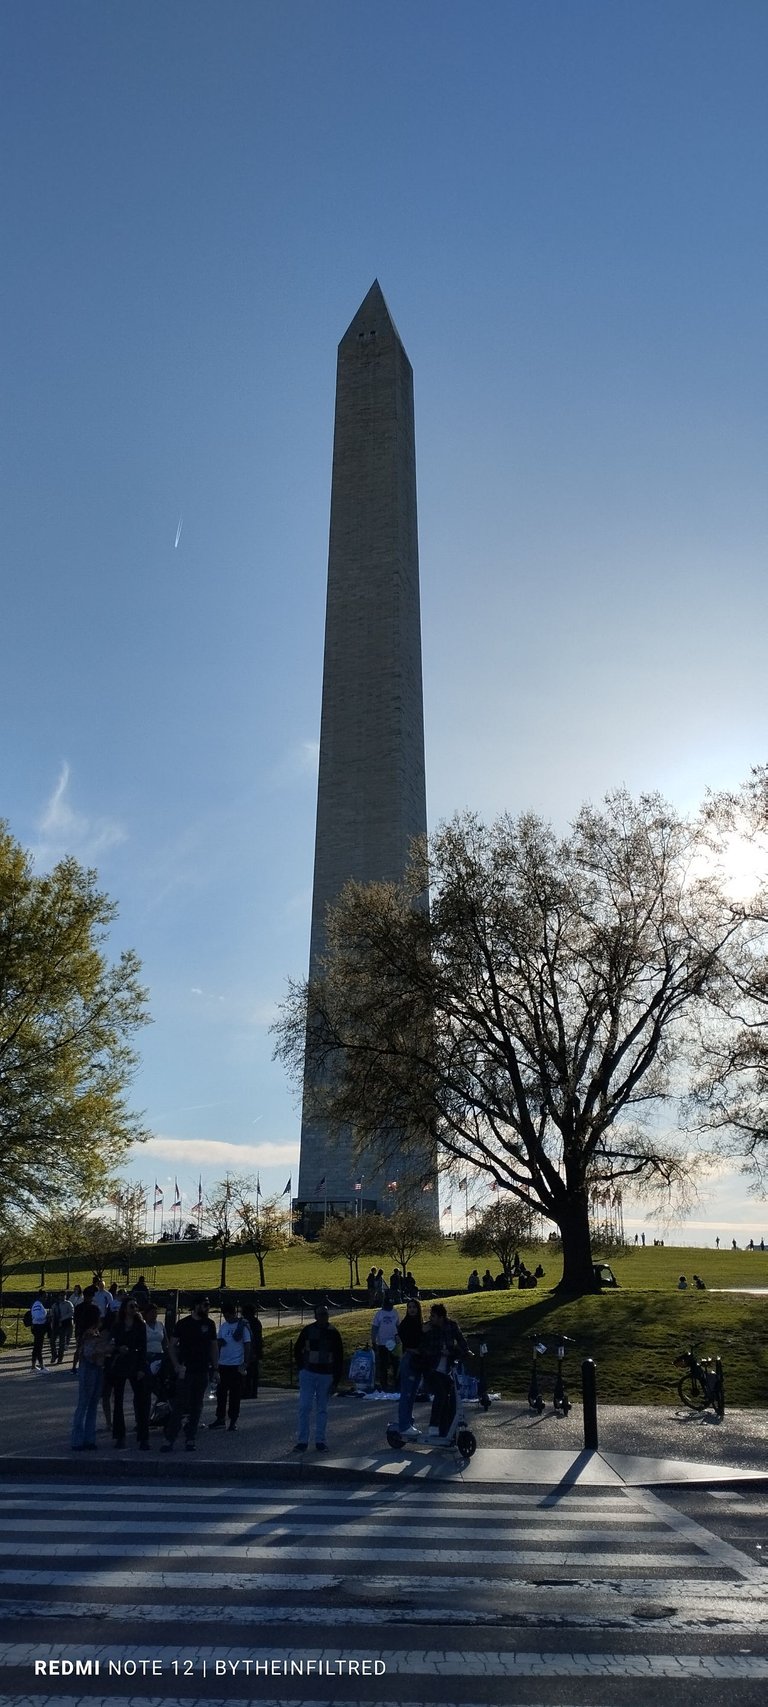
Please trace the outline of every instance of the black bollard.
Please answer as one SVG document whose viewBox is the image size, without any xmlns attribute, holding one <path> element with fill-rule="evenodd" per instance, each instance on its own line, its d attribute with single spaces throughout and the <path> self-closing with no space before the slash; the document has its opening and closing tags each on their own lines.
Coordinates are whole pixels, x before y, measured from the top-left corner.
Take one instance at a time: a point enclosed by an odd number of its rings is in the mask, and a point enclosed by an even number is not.
<svg viewBox="0 0 768 1707">
<path fill-rule="evenodd" d="M 598 1450 L 597 1398 L 596 1379 L 596 1366 L 592 1358 L 586 1358 L 581 1364 L 584 1429 L 584 1446 L 586 1450 Z"/>
</svg>

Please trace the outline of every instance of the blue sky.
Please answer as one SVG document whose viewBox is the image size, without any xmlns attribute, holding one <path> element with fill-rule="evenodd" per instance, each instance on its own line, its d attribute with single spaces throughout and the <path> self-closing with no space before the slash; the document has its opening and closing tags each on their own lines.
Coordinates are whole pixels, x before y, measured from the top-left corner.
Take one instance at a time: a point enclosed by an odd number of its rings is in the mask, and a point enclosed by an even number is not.
<svg viewBox="0 0 768 1707">
<path fill-rule="evenodd" d="M 94 865 L 121 909 L 115 939 L 142 954 L 155 1024 L 144 1036 L 135 1096 L 156 1136 L 135 1172 L 192 1190 L 243 1156 L 276 1191 L 296 1169 L 299 1116 L 267 1033 L 287 977 L 307 964 L 336 342 L 377 275 L 415 368 L 429 822 L 468 804 L 484 814 L 533 807 L 563 824 L 582 799 L 617 785 L 660 788 L 686 807 L 709 785 L 736 783 L 766 755 L 766 240 L 768 15 L 758 0 L 498 3 L 241 0 L 136 0 L 129 6 L 38 0 L 0 17 L 2 279 L 4 660 L 3 815 L 42 865 L 66 850 Z M 725 1176 L 699 1213 L 713 1235 L 733 1222 L 760 1236 L 740 1184 Z"/>
</svg>

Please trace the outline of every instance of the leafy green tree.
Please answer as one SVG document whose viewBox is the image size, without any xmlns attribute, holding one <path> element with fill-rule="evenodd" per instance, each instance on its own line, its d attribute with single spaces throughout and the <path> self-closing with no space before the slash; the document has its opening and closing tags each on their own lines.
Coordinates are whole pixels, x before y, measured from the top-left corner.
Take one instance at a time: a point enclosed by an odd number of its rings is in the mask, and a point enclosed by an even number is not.
<svg viewBox="0 0 768 1707">
<path fill-rule="evenodd" d="M 22 1219 L 4 1206 L 0 1210 L 0 1298 L 1 1300 L 6 1279 L 28 1261 L 30 1255 L 29 1240 L 29 1229 Z"/>
<path fill-rule="evenodd" d="M 715 872 L 695 872 L 702 833 L 655 795 L 634 800 L 621 792 L 608 796 L 601 811 L 585 805 L 564 839 L 537 817 L 502 818 L 489 829 L 471 814 L 458 817 L 417 853 L 406 884 L 348 885 L 329 917 L 325 974 L 310 987 L 295 985 L 279 1024 L 277 1051 L 299 1078 L 306 1062 L 313 1112 L 340 1133 L 351 1130 L 362 1150 L 393 1144 L 441 1155 L 452 1169 L 468 1165 L 560 1228 L 563 1251 L 562 1288 L 575 1293 L 593 1288 L 588 1190 L 630 1182 L 635 1189 L 684 1187 L 691 1171 L 686 1143 L 672 1122 L 663 1125 L 658 1113 L 683 1084 L 694 1022 L 723 987 L 727 957 L 741 924 Z"/>
<path fill-rule="evenodd" d="M 361 1256 L 374 1254 L 384 1250 L 384 1218 L 371 1213 L 357 1216 L 329 1217 L 318 1238 L 316 1247 L 322 1259 L 330 1262 L 345 1259 L 349 1265 L 349 1286 L 360 1285 L 359 1260 Z"/>
<path fill-rule="evenodd" d="M 41 1264 L 40 1286 L 45 1286 L 45 1266 L 54 1259 L 66 1265 L 66 1288 L 70 1289 L 72 1268 L 78 1258 L 97 1272 L 106 1264 L 113 1252 L 115 1240 L 115 1227 L 98 1210 L 98 1206 L 91 1199 L 70 1204 L 56 1204 L 36 1218 L 29 1232 L 29 1251 Z"/>
<path fill-rule="evenodd" d="M 0 826 L 0 1179 L 5 1203 L 21 1211 L 39 1204 L 81 1196 L 104 1182 L 108 1171 L 102 1159 L 107 1154 L 112 1167 L 145 1132 L 126 1104 L 126 1091 L 136 1065 L 133 1036 L 148 1018 L 136 954 L 125 950 L 113 964 L 106 953 L 107 932 L 116 914 L 116 906 L 97 888 L 96 874 L 67 858 L 46 875 L 34 875 L 29 858 L 5 826 Z"/>
<path fill-rule="evenodd" d="M 530 1224 L 530 1214 L 521 1201 L 510 1197 L 493 1203 L 478 1217 L 472 1228 L 467 1230 L 460 1242 L 460 1248 L 463 1254 L 473 1259 L 478 1259 L 492 1254 L 496 1256 L 505 1275 L 509 1279 L 515 1254 L 526 1241 Z"/>
</svg>

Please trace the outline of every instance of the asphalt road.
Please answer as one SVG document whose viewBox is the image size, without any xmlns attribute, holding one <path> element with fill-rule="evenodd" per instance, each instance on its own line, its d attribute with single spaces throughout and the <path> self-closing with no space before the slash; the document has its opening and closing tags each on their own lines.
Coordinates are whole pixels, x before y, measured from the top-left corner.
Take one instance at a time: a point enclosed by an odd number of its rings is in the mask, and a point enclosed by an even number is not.
<svg viewBox="0 0 768 1707">
<path fill-rule="evenodd" d="M 0 1481 L 0 1707 L 173 1706 L 177 1703 L 307 1702 L 312 1707 L 428 1707 L 449 1702 L 458 1707 L 551 1707 L 675 1707 L 694 1697 L 714 1707 L 763 1707 L 768 1686 L 768 1582 L 757 1559 L 768 1527 L 768 1493 L 688 1490 L 662 1495 L 634 1489 L 452 1487 L 367 1481 L 346 1487 L 262 1482 L 257 1489 L 212 1484 L 55 1482 L 41 1477 Z M 98 1676 L 65 1672 L 99 1664 Z"/>
</svg>

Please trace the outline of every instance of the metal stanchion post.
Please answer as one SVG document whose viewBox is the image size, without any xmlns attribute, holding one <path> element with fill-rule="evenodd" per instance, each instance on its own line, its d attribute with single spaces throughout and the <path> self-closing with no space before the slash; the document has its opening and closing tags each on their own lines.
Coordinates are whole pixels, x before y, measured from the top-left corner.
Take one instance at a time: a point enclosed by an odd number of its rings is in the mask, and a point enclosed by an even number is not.
<svg viewBox="0 0 768 1707">
<path fill-rule="evenodd" d="M 582 1361 L 582 1382 L 584 1434 L 584 1446 L 586 1450 L 598 1450 L 597 1394 L 596 1381 L 596 1365 L 590 1357 Z"/>
</svg>

